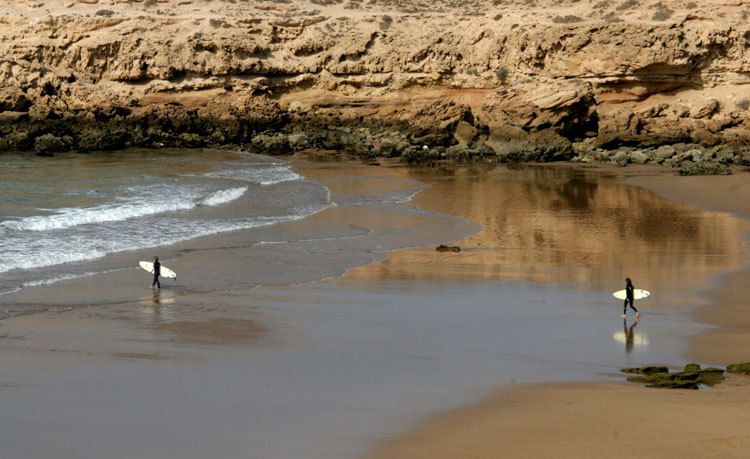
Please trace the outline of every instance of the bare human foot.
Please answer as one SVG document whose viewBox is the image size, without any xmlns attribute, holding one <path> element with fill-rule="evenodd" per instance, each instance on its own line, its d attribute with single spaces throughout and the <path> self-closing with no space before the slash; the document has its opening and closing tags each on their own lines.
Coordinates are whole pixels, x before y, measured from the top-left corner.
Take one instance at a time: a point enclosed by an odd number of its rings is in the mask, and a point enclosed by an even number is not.
<svg viewBox="0 0 750 459">
<path fill-rule="evenodd" d="M 626 314 L 622 314 L 621 316 L 623 319 L 626 318 Z"/>
</svg>

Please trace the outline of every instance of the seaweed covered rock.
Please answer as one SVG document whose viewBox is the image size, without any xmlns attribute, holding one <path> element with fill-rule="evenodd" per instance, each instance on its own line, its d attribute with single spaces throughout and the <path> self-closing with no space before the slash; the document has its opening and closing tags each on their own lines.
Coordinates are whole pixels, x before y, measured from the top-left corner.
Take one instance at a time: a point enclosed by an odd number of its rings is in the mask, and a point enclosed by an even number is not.
<svg viewBox="0 0 750 459">
<path fill-rule="evenodd" d="M 260 134 L 252 137 L 251 142 L 253 147 L 260 152 L 272 154 L 280 154 L 289 153 L 291 149 L 287 135 L 281 134 L 270 135 L 266 134 Z"/>
<path fill-rule="evenodd" d="M 650 375 L 661 373 L 668 373 L 669 371 L 666 366 L 644 366 L 646 367 L 626 368 L 621 369 L 621 372 L 637 374 Z"/>
<path fill-rule="evenodd" d="M 699 162 L 683 161 L 677 168 L 679 174 L 684 176 L 699 175 L 731 175 L 731 170 L 724 164 L 714 161 Z"/>
<path fill-rule="evenodd" d="M 746 375 L 750 375 L 750 362 L 743 362 L 745 363 L 740 363 L 728 365 L 726 369 L 727 372 L 737 374 Z"/>
<path fill-rule="evenodd" d="M 711 386 L 718 384 L 725 379 L 724 375 L 724 370 L 718 368 L 710 367 L 699 371 L 700 373 L 699 382 L 704 385 Z"/>
<path fill-rule="evenodd" d="M 435 248 L 437 252 L 460 252 L 461 250 L 459 246 L 450 246 L 442 244 Z"/>
<path fill-rule="evenodd" d="M 698 381 L 689 379 L 664 377 L 662 373 L 658 375 L 655 375 L 650 379 L 646 385 L 646 387 L 655 388 L 682 389 L 698 389 L 699 385 Z"/>
<path fill-rule="evenodd" d="M 683 372 L 688 373 L 690 373 L 699 372 L 701 369 L 700 365 L 696 363 L 688 363 L 684 368 Z"/>
<path fill-rule="evenodd" d="M 657 388 L 682 389 L 698 389 L 700 384 L 712 386 L 721 382 L 724 380 L 723 369 L 711 367 L 701 369 L 700 365 L 696 363 L 689 363 L 684 367 L 684 371 L 679 371 L 670 373 L 666 367 L 662 366 L 652 366 L 620 369 L 625 373 L 634 374 L 634 376 L 627 377 L 627 381 L 646 384 L 646 387 Z"/>
<path fill-rule="evenodd" d="M 406 162 L 411 164 L 418 163 L 430 163 L 441 160 L 445 158 L 445 148 L 424 148 L 424 146 L 417 146 L 413 145 L 405 148 L 402 153 L 401 158 Z"/>
<path fill-rule="evenodd" d="M 34 151 L 40 156 L 52 156 L 54 153 L 66 151 L 70 148 L 66 140 L 51 134 L 45 134 L 38 137 L 34 140 Z"/>
</svg>

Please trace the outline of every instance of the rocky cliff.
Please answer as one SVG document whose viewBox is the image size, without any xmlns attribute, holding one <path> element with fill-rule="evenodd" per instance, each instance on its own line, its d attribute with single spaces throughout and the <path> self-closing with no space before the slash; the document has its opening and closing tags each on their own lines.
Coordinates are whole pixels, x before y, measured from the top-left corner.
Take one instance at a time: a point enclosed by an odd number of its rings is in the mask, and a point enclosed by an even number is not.
<svg viewBox="0 0 750 459">
<path fill-rule="evenodd" d="M 709 172 L 733 163 L 750 165 L 750 1 L 704 1 L 472 0 L 439 2 L 420 0 L 18 0 L 0 7 L 0 150 L 36 150 L 43 153 L 69 149 L 85 150 L 160 145 L 181 146 L 242 145 L 273 153 L 308 148 L 350 151 L 361 156 L 400 156 L 409 161 L 450 159 L 502 161 L 570 159 L 585 161 L 700 163 Z"/>
</svg>

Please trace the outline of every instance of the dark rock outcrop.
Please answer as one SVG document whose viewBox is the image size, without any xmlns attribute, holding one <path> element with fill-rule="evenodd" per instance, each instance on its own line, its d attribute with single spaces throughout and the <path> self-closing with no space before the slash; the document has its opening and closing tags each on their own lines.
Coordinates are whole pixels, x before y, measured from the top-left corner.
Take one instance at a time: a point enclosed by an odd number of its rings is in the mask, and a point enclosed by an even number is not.
<svg viewBox="0 0 750 459">
<path fill-rule="evenodd" d="M 627 377 L 627 380 L 631 382 L 643 383 L 647 387 L 658 388 L 681 389 L 698 389 L 700 384 L 711 386 L 718 384 L 724 380 L 724 370 L 712 367 L 701 369 L 700 365 L 696 363 L 690 363 L 685 366 L 683 371 L 670 373 L 667 367 L 661 366 L 652 366 L 633 368 L 625 368 L 621 369 L 622 372 L 637 375 Z"/>
</svg>

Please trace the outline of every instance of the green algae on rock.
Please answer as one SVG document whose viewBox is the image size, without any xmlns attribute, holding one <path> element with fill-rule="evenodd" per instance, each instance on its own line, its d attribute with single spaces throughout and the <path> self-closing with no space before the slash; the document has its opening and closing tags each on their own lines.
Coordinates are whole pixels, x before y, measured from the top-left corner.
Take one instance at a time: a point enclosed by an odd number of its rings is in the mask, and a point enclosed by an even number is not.
<svg viewBox="0 0 750 459">
<path fill-rule="evenodd" d="M 683 372 L 690 373 L 695 372 L 699 372 L 701 369 L 700 365 L 696 363 L 688 363 L 684 368 Z"/>
<path fill-rule="evenodd" d="M 621 369 L 621 372 L 648 375 L 663 373 L 668 373 L 669 371 L 666 366 L 644 366 L 646 367 L 626 368 Z"/>
<path fill-rule="evenodd" d="M 651 366 L 621 369 L 622 372 L 636 375 L 627 377 L 627 381 L 641 383 L 645 384 L 646 387 L 658 388 L 681 389 L 698 389 L 700 384 L 708 386 L 714 386 L 724 380 L 723 369 L 712 367 L 701 369 L 700 365 L 696 363 L 690 363 L 685 366 L 683 371 L 673 372 L 671 374 L 665 366 Z"/>
<path fill-rule="evenodd" d="M 443 244 L 440 245 L 436 247 L 436 252 L 460 252 L 461 250 L 459 246 L 450 246 Z"/>
<path fill-rule="evenodd" d="M 727 372 L 737 374 L 746 375 L 750 375 L 750 362 L 743 362 L 745 363 L 740 363 L 728 365 L 726 369 Z"/>
</svg>

